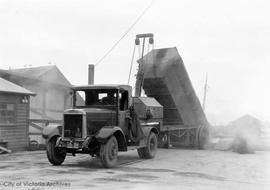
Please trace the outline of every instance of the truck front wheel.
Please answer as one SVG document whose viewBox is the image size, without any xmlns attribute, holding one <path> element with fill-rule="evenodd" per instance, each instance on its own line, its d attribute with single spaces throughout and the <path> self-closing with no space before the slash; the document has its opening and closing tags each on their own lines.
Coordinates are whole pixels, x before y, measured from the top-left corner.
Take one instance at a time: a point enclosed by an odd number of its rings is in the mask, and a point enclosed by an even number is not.
<svg viewBox="0 0 270 190">
<path fill-rule="evenodd" d="M 147 159 L 154 158 L 157 150 L 157 146 L 158 142 L 157 140 L 157 136 L 154 132 L 150 132 L 149 136 L 148 137 L 146 147 L 141 148 L 137 149 L 138 154 L 140 158 Z"/>
<path fill-rule="evenodd" d="M 47 157 L 50 163 L 54 165 L 61 165 L 64 161 L 66 156 L 66 152 L 56 147 L 55 147 L 57 139 L 56 135 L 55 137 L 53 137 L 48 141 L 47 146 Z"/>
<path fill-rule="evenodd" d="M 114 137 L 116 136 L 111 136 L 108 141 L 104 144 L 101 144 L 100 149 L 100 157 L 102 165 L 107 168 L 110 168 L 115 166 L 117 162 L 118 152 L 118 143 L 116 138 Z"/>
</svg>

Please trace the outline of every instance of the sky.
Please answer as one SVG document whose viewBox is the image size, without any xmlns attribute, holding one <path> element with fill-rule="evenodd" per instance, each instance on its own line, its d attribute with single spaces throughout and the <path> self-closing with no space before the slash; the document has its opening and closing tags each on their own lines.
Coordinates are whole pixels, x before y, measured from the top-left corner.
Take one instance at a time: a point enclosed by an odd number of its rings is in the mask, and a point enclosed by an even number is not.
<svg viewBox="0 0 270 190">
<path fill-rule="evenodd" d="M 106 83 L 127 83 L 135 36 L 140 33 L 154 33 L 155 48 L 177 47 L 186 67 L 195 90 L 199 99 L 202 100 L 206 73 L 208 73 L 208 87 L 206 103 L 206 113 L 209 120 L 212 124 L 225 124 L 245 114 L 250 114 L 264 121 L 270 121 L 270 89 L 267 84 L 270 80 L 270 34 L 270 14 L 269 7 L 270 3 L 266 0 L 229 0 L 225 1 L 207 0 L 155 0 L 150 8 L 132 29 L 113 50 L 95 69 L 95 83 L 99 84 Z M 87 72 L 88 64 L 96 64 L 99 60 L 127 30 L 144 10 L 153 1 L 149 0 L 116 0 L 112 1 L 98 0 L 0 0 L 0 69 L 42 66 L 50 64 L 56 65 L 73 85 L 87 84 Z M 131 78 L 134 84 L 137 64 L 135 62 Z"/>
</svg>

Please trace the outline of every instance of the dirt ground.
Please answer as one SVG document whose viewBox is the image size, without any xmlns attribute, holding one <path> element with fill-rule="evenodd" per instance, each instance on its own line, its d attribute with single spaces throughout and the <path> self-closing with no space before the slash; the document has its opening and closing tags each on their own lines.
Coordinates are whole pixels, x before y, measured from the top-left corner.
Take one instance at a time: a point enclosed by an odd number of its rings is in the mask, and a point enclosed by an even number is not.
<svg viewBox="0 0 270 190">
<path fill-rule="evenodd" d="M 22 190 L 68 189 L 138 189 L 142 190 L 147 189 L 220 189 L 270 189 L 270 151 L 258 151 L 254 154 L 240 154 L 228 151 L 208 150 L 188 150 L 171 148 L 173 149 L 159 149 L 156 158 L 149 160 L 143 160 L 139 159 L 136 151 L 132 151 L 125 153 L 120 153 L 119 158 L 119 164 L 116 168 L 110 169 L 106 169 L 102 168 L 98 159 L 94 159 L 87 155 L 77 155 L 76 157 L 68 156 L 62 166 L 53 166 L 48 162 L 44 151 L 15 153 L 8 155 L 0 155 L 0 190 L 24 189 Z"/>
</svg>

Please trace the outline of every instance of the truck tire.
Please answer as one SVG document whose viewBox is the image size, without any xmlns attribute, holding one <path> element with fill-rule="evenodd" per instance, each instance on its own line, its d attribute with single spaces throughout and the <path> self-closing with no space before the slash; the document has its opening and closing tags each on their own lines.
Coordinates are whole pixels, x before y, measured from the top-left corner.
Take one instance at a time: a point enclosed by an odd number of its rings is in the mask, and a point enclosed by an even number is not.
<svg viewBox="0 0 270 190">
<path fill-rule="evenodd" d="M 117 164 L 118 156 L 118 143 L 116 138 L 114 137 L 116 136 L 111 136 L 109 139 L 105 144 L 101 144 L 100 149 L 100 157 L 102 165 L 106 168 L 110 168 L 115 166 Z"/>
<path fill-rule="evenodd" d="M 147 159 L 154 158 L 157 150 L 157 146 L 158 142 L 157 140 L 157 136 L 154 132 L 150 132 L 149 136 L 148 137 L 146 147 L 141 148 L 137 149 L 138 154 L 140 158 L 145 159 Z"/>
<path fill-rule="evenodd" d="M 55 147 L 57 139 L 57 136 L 56 136 L 54 137 L 53 137 L 49 140 L 47 144 L 47 148 L 46 153 L 47 151 L 47 157 L 50 163 L 54 165 L 61 165 L 64 161 L 66 156 L 66 152 L 65 152 L 60 149 Z"/>
<path fill-rule="evenodd" d="M 197 129 L 196 136 L 196 147 L 199 149 L 205 149 L 205 144 L 206 146 L 209 141 L 209 136 L 210 136 L 208 127 L 207 127 L 203 125 L 201 126 Z"/>
</svg>

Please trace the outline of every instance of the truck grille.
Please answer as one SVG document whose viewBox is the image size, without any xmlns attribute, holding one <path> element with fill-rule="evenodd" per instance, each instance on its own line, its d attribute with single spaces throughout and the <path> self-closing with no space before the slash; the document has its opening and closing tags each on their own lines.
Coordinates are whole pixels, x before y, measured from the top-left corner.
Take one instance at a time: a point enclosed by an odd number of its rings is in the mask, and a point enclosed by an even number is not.
<svg viewBox="0 0 270 190">
<path fill-rule="evenodd" d="M 81 138 L 82 138 L 82 122 L 83 118 L 82 115 L 73 114 L 71 115 L 66 114 L 65 116 L 64 114 L 64 137 Z"/>
</svg>

